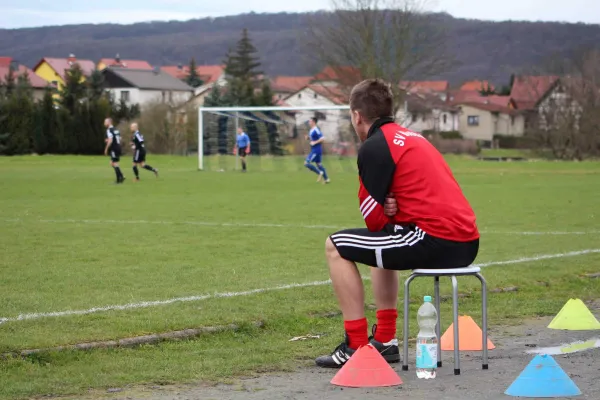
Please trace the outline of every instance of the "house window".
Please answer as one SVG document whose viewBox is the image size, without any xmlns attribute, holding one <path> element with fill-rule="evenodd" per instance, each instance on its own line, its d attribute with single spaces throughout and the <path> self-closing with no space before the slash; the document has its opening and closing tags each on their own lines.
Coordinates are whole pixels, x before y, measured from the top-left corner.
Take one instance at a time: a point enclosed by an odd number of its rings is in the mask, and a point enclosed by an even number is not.
<svg viewBox="0 0 600 400">
<path fill-rule="evenodd" d="M 299 93 L 297 97 L 298 97 L 299 100 L 301 98 L 301 94 Z"/>
<path fill-rule="evenodd" d="M 169 102 L 172 102 L 173 100 L 173 92 L 171 91 L 169 91 Z"/>
<path fill-rule="evenodd" d="M 122 102 L 129 102 L 130 98 L 130 92 L 128 91 L 121 91 L 120 97 Z"/>
<path fill-rule="evenodd" d="M 166 95 L 165 91 L 163 91 L 161 92 L 162 98 L 162 102 L 164 103 L 166 99 Z"/>
<path fill-rule="evenodd" d="M 318 94 L 316 92 L 314 95 L 315 100 L 316 99 L 318 98 Z"/>
<path fill-rule="evenodd" d="M 417 122 L 418 118 L 418 114 L 414 113 L 412 115 L 412 120 L 413 122 Z"/>
<path fill-rule="evenodd" d="M 443 114 L 443 123 L 446 124 L 447 122 L 447 114 Z"/>
<path fill-rule="evenodd" d="M 509 117 L 511 118 L 511 125 L 514 125 L 515 123 L 515 117 L 513 116 Z"/>
<path fill-rule="evenodd" d="M 471 126 L 479 126 L 479 116 L 468 116 L 468 125 Z"/>
</svg>

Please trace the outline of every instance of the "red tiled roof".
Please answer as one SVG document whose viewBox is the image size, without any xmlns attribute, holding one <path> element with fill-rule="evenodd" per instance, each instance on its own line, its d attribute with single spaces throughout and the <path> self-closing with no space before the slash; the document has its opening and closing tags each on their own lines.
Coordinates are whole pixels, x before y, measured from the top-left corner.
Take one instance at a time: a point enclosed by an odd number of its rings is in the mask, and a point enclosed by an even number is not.
<svg viewBox="0 0 600 400">
<path fill-rule="evenodd" d="M 12 61 L 12 57 L 0 57 L 0 67 L 9 67 Z"/>
<path fill-rule="evenodd" d="M 271 81 L 271 89 L 276 92 L 287 92 L 291 93 L 296 92 L 309 85 L 313 78 L 309 76 L 275 76 Z"/>
<path fill-rule="evenodd" d="M 409 92 L 445 92 L 449 89 L 449 85 L 448 81 L 402 81 L 399 86 Z"/>
<path fill-rule="evenodd" d="M 448 99 L 449 103 L 455 104 L 467 102 L 474 103 L 488 103 L 495 104 L 501 106 L 508 107 L 511 100 L 511 96 L 503 96 L 497 95 L 483 96 L 477 91 L 471 91 L 458 90 L 454 91 L 451 91 Z"/>
<path fill-rule="evenodd" d="M 338 87 L 327 87 L 317 84 L 312 84 L 307 86 L 310 89 L 316 93 L 330 100 L 334 103 L 340 105 L 348 104 L 349 100 L 349 95 Z"/>
<path fill-rule="evenodd" d="M 455 105 L 460 106 L 468 106 L 482 110 L 501 113 L 511 115 L 518 114 L 519 111 L 512 109 L 508 107 L 489 103 L 489 104 L 473 102 L 464 102 Z"/>
<path fill-rule="evenodd" d="M 460 88 L 460 90 L 467 91 L 479 91 L 483 89 L 486 89 L 495 90 L 494 86 L 487 81 L 486 81 L 472 80 L 474 81 L 470 81 L 463 83 L 463 84 Z"/>
<path fill-rule="evenodd" d="M 53 58 L 43 57 L 33 69 L 36 70 L 42 62 L 48 63 L 53 70 L 60 75 L 63 80 L 65 79 L 65 71 L 70 69 L 73 63 L 78 64 L 81 68 L 84 74 L 89 76 L 97 68 L 94 62 L 90 60 L 85 60 L 73 59 L 72 64 L 69 58 Z"/>
<path fill-rule="evenodd" d="M 555 84 L 559 78 L 556 76 L 515 76 L 511 90 L 511 97 L 519 109 L 534 109 L 537 104 Z"/>
<path fill-rule="evenodd" d="M 42 88 L 48 87 L 49 83 L 37 75 L 31 70 L 24 65 L 20 65 L 17 71 L 15 71 L 15 78 L 18 76 L 27 72 L 30 83 L 32 87 L 37 89 Z M 3 82 L 9 71 L 9 66 L 0 65 L 0 82 Z"/>
<path fill-rule="evenodd" d="M 223 65 L 200 65 L 202 66 L 197 66 L 196 70 L 200 78 L 205 84 L 212 83 L 216 81 L 224 74 L 225 66 Z M 162 66 L 161 70 L 178 79 L 184 79 L 188 76 L 189 72 L 189 66 Z"/>
<path fill-rule="evenodd" d="M 336 81 L 344 85 L 353 85 L 361 81 L 361 73 L 359 69 L 351 66 L 340 66 L 338 67 L 326 66 L 322 71 L 315 75 L 314 80 L 319 81 Z"/>
<path fill-rule="evenodd" d="M 139 69 L 150 70 L 154 68 L 146 61 L 140 60 L 124 60 L 120 59 L 118 62 L 116 59 L 107 58 L 103 58 L 98 62 L 110 67 L 114 66 L 124 68 Z"/>
</svg>

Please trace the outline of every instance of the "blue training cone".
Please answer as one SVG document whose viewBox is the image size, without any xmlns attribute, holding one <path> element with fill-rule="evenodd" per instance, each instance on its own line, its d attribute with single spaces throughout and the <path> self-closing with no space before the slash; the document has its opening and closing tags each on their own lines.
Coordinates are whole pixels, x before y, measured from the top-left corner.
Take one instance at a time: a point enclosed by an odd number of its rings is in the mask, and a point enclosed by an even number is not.
<svg viewBox="0 0 600 400">
<path fill-rule="evenodd" d="M 558 364 L 550 355 L 537 355 L 527 366 L 505 392 L 506 395 L 518 397 L 546 398 L 576 396 L 582 393 L 576 385 Z"/>
</svg>

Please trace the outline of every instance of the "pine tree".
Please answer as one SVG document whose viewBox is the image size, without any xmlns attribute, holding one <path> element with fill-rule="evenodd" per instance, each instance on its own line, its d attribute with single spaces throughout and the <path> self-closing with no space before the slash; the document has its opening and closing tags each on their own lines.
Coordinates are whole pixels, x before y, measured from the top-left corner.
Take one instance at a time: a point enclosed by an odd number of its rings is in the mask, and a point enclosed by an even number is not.
<svg viewBox="0 0 600 400">
<path fill-rule="evenodd" d="M 273 106 L 273 100 L 274 94 L 268 81 L 264 80 L 262 85 L 261 90 L 258 96 L 257 102 L 259 106 Z"/>
<path fill-rule="evenodd" d="M 261 66 L 258 55 L 256 57 L 257 50 L 252 43 L 247 30 L 245 28 L 242 33 L 242 37 L 238 42 L 236 48 L 236 52 L 232 59 L 234 63 L 233 67 L 234 75 L 244 80 L 252 81 L 253 83 L 257 81 L 257 77 L 263 73 L 256 69 Z"/>
<path fill-rule="evenodd" d="M 9 67 L 7 75 L 4 78 L 4 93 L 6 97 L 10 96 L 15 89 L 16 87 L 16 80 L 15 76 L 16 70 L 12 64 Z"/>
<path fill-rule="evenodd" d="M 192 57 L 190 61 L 188 74 L 186 77 L 184 81 L 190 86 L 195 88 L 203 85 L 204 82 L 203 82 L 198 74 L 197 69 L 197 65 L 194 57 Z"/>
<path fill-rule="evenodd" d="M 61 99 L 60 104 L 70 112 L 75 113 L 75 106 L 78 102 L 86 97 L 87 86 L 84 82 L 84 75 L 82 69 L 78 64 L 74 64 L 69 70 L 65 71 L 65 81 L 60 93 Z"/>
<path fill-rule="evenodd" d="M 238 42 L 236 46 L 235 52 L 228 51 L 225 62 L 228 87 L 227 98 L 233 105 L 246 106 L 256 105 L 258 102 L 255 96 L 255 89 L 259 83 L 259 78 L 262 73 L 258 68 L 262 66 L 257 55 L 257 51 L 250 39 L 247 29 L 243 29 L 242 37 Z"/>
<path fill-rule="evenodd" d="M 88 98 L 92 100 L 97 100 L 103 97 L 105 93 L 104 88 L 104 75 L 99 70 L 94 70 L 90 76 L 88 84 L 87 83 L 88 89 Z"/>
<path fill-rule="evenodd" d="M 15 92 L 25 97 L 32 98 L 33 96 L 33 91 L 27 70 L 26 69 L 23 73 L 19 74 L 15 88 Z"/>
</svg>

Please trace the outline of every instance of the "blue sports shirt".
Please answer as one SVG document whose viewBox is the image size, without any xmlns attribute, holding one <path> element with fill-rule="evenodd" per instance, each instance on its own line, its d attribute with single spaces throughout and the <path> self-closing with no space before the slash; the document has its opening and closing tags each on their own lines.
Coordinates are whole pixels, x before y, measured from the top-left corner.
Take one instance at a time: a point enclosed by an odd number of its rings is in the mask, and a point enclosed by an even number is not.
<svg viewBox="0 0 600 400">
<path fill-rule="evenodd" d="M 248 135 L 244 132 L 240 133 L 242 134 L 237 135 L 237 137 L 236 139 L 238 148 L 242 148 L 246 147 L 250 144 L 250 140 Z"/>
<path fill-rule="evenodd" d="M 311 141 L 316 141 L 323 137 L 323 135 L 318 127 L 315 126 L 315 127 L 310 130 L 309 136 Z M 318 143 L 318 144 L 312 146 L 312 152 L 317 153 L 321 153 L 322 151 L 322 143 Z"/>
</svg>

